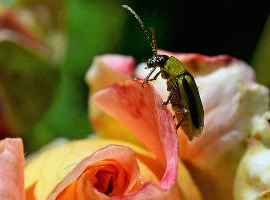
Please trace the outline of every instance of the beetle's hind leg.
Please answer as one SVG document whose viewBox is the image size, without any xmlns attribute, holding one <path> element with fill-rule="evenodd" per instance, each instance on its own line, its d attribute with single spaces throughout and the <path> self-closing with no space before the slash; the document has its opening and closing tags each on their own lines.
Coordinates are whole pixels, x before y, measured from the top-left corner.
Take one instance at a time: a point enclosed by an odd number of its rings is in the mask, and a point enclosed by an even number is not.
<svg viewBox="0 0 270 200">
<path fill-rule="evenodd" d="M 176 116 L 183 115 L 184 115 L 178 122 L 176 126 L 177 130 L 181 125 L 182 123 L 187 117 L 187 113 L 188 115 L 189 110 L 185 108 L 185 107 L 180 104 L 174 104 L 172 105 L 174 112 L 175 110 L 175 115 L 178 121 L 178 117 Z"/>
<path fill-rule="evenodd" d="M 178 129 L 181 125 L 183 121 L 187 118 L 187 115 L 189 111 L 185 108 L 184 107 L 182 108 L 184 112 L 184 116 L 182 118 L 178 123 L 176 126 L 176 129 Z"/>
<path fill-rule="evenodd" d="M 168 105 L 168 104 L 170 101 L 172 97 L 176 90 L 177 88 L 178 90 L 178 78 L 175 83 L 173 85 L 171 89 L 168 97 L 166 101 L 161 104 L 164 105 Z"/>
</svg>

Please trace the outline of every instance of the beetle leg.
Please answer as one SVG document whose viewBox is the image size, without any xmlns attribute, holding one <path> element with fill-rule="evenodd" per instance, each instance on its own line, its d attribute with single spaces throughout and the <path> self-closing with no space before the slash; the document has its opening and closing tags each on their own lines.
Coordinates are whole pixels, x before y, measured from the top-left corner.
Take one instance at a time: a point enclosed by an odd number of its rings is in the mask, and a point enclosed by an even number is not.
<svg viewBox="0 0 270 200">
<path fill-rule="evenodd" d="M 178 79 L 176 79 L 176 81 L 172 87 L 170 91 L 169 95 L 166 101 L 161 104 L 164 105 L 168 105 L 168 103 L 169 103 L 171 98 L 172 98 L 173 95 L 176 90 L 177 88 L 178 90 Z"/>
<path fill-rule="evenodd" d="M 181 126 L 182 123 L 186 118 L 189 111 L 184 107 L 183 106 L 179 106 L 183 109 L 184 113 L 184 115 L 182 119 L 180 120 L 176 126 L 176 130 L 177 129 Z"/>
<path fill-rule="evenodd" d="M 184 115 L 178 122 L 176 126 L 177 130 L 181 125 L 182 123 L 186 118 L 189 111 L 189 110 L 182 105 L 180 104 L 172 104 L 173 109 L 175 112 L 175 116 L 179 114 Z"/>
<path fill-rule="evenodd" d="M 143 87 L 145 86 L 143 85 L 149 81 L 149 78 L 156 69 L 157 68 L 153 68 L 149 73 L 144 80 L 142 84 L 142 88 Z"/>
<path fill-rule="evenodd" d="M 152 81 L 157 79 L 161 72 L 160 70 L 154 77 L 155 78 L 149 79 L 148 80 L 148 81 Z"/>
<path fill-rule="evenodd" d="M 154 77 L 155 78 L 149 79 L 148 80 L 149 76 L 148 76 L 144 79 L 138 77 L 137 78 L 135 74 L 133 74 L 131 75 L 134 80 L 141 80 L 145 81 L 142 83 L 142 87 L 144 87 L 144 84 L 147 82 L 152 81 L 157 79 L 161 72 L 160 70 Z M 152 76 L 150 75 L 154 72 L 151 72 L 155 70 L 153 70 L 147 75 L 149 75 Z"/>
</svg>

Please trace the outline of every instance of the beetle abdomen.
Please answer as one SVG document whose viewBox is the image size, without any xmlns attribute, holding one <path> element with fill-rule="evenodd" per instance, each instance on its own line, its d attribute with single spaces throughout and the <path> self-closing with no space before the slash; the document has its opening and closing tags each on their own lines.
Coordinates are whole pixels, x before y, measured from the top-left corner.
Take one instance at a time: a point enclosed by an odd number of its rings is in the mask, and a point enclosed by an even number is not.
<svg viewBox="0 0 270 200">
<path fill-rule="evenodd" d="M 203 129 L 204 123 L 204 113 L 202 103 L 199 94 L 197 86 L 194 79 L 192 75 L 187 71 L 182 75 L 180 77 L 178 82 L 180 97 L 181 95 L 180 103 L 182 106 L 188 110 L 188 114 L 186 122 L 183 122 L 183 124 L 182 128 L 191 140 L 194 136 L 199 136 L 201 133 Z"/>
<path fill-rule="evenodd" d="M 189 101 L 189 110 L 191 117 L 192 122 L 195 128 L 198 129 L 200 125 L 199 118 L 199 114 L 198 109 L 199 109 L 196 103 L 194 93 L 191 88 L 185 76 L 183 76 L 181 80 L 184 89 L 187 94 Z"/>
</svg>

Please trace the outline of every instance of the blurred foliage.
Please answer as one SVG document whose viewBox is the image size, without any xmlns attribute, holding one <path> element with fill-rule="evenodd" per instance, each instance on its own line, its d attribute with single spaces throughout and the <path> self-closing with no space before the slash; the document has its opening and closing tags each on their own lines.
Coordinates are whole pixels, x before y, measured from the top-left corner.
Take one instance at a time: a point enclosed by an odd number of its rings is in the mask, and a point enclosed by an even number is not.
<svg viewBox="0 0 270 200">
<path fill-rule="evenodd" d="M 0 44 L 0 77 L 1 83 L 4 88 L 10 102 L 13 115 L 15 119 L 13 126 L 15 126 L 15 134 L 24 134 L 31 129 L 33 125 L 41 118 L 51 102 L 55 88 L 55 84 L 58 79 L 58 72 L 53 68 L 52 64 L 48 62 L 37 54 L 28 50 L 21 46 L 11 41 L 2 41 Z"/>
<path fill-rule="evenodd" d="M 5 126 L 9 127 L 6 133 L 2 132 L 0 138 L 4 136 L 26 136 L 33 129 L 33 125 L 37 123 L 44 115 L 50 105 L 51 104 L 59 77 L 59 73 L 55 64 L 48 59 L 50 50 L 48 48 L 45 41 L 34 34 L 34 29 L 27 25 L 25 19 L 21 18 L 21 15 L 10 7 L 0 5 L 0 78 L 2 99 L 1 100 L 1 104 L 6 104 L 7 108 L 4 115 L 1 111 L 0 121 L 5 121 Z M 6 120 L 2 120 L 6 116 L 8 116 Z"/>
<path fill-rule="evenodd" d="M 254 66 L 258 77 L 258 81 L 263 84 L 269 87 L 270 89 L 270 15 L 269 15 L 267 23 L 266 22 L 265 27 L 262 35 L 257 46 L 256 50 L 254 54 L 252 65 Z"/>
<path fill-rule="evenodd" d="M 41 123 L 37 125 L 33 134 L 31 134 L 28 140 L 30 150 L 34 149 L 56 137 L 61 136 L 71 138 L 79 138 L 87 136 L 92 132 L 89 124 L 87 110 L 87 100 L 88 90 L 84 81 L 84 75 L 90 64 L 93 57 L 96 55 L 110 52 L 110 50 L 122 37 L 121 32 L 124 20 L 122 9 L 119 9 L 119 5 L 105 0 L 94 1 L 80 0 L 69 0 L 67 4 L 68 8 L 69 21 L 68 23 L 70 36 L 70 40 L 65 62 L 62 69 L 61 80 L 54 102 L 46 117 Z"/>
</svg>

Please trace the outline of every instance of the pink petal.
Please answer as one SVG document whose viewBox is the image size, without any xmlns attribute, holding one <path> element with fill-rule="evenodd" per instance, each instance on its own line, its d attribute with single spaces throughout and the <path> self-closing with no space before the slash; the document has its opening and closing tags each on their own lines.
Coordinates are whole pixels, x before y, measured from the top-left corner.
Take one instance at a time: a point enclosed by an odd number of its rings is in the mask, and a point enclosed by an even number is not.
<svg viewBox="0 0 270 200">
<path fill-rule="evenodd" d="M 133 58 L 129 56 L 116 55 L 112 54 L 107 54 L 107 55 L 95 57 L 94 61 L 93 62 L 86 75 L 86 81 L 91 89 L 91 93 L 95 92 L 99 90 L 107 87 L 115 83 L 121 82 L 130 78 L 130 75 L 134 68 L 135 62 Z"/>
<path fill-rule="evenodd" d="M 110 54 L 107 54 L 102 57 L 104 64 L 111 67 L 113 69 L 119 72 L 119 73 L 123 73 L 129 75 L 133 72 L 134 68 L 134 63 L 135 65 L 134 59 L 130 56 L 126 56 Z"/>
<path fill-rule="evenodd" d="M 196 53 L 174 53 L 162 50 L 158 50 L 159 54 L 164 54 L 169 56 L 173 56 L 180 60 L 192 73 L 195 77 L 198 75 L 204 75 L 210 73 L 219 68 L 224 67 L 229 67 L 230 65 L 237 64 L 243 71 L 239 77 L 239 79 L 246 82 L 253 81 L 255 80 L 255 75 L 253 71 L 246 63 L 241 60 L 231 57 L 227 55 L 209 56 L 204 55 Z"/>
<path fill-rule="evenodd" d="M 131 74 L 134 68 L 135 63 L 134 59 L 130 56 L 126 56 L 110 54 L 101 56 L 95 57 L 93 62 L 88 71 L 86 75 L 86 81 L 89 87 L 90 91 L 89 95 L 91 96 L 93 93 L 105 88 L 113 84 L 123 82 L 126 80 L 131 78 Z M 93 127 L 98 135 L 103 138 L 112 138 L 119 139 L 127 141 L 134 143 L 139 144 L 138 140 L 136 140 L 135 136 L 130 133 L 123 125 L 111 117 L 106 114 L 92 101 L 90 96 L 89 98 L 88 108 L 89 110 L 89 118 Z"/>
<path fill-rule="evenodd" d="M 25 199 L 24 194 L 24 179 L 23 175 L 24 163 L 24 157 L 22 140 L 20 139 L 11 139 L 7 138 L 7 139 L 0 141 L 0 199 L 3 200 L 21 200 Z"/>
<path fill-rule="evenodd" d="M 124 197 L 122 199 L 139 199 L 140 194 L 152 194 L 147 199 L 162 199 L 158 193 L 167 193 L 175 183 L 177 174 L 178 150 L 178 145 L 175 124 L 169 110 L 164 106 L 162 106 L 162 100 L 150 84 L 147 84 L 145 88 L 142 88 L 140 81 L 127 81 L 122 85 L 117 84 L 98 92 L 93 96 L 93 100 L 106 112 L 118 120 L 137 136 L 141 143 L 145 145 L 149 150 L 153 152 L 166 169 L 159 186 L 152 183 L 146 183 L 141 190 L 130 196 Z"/>
</svg>

